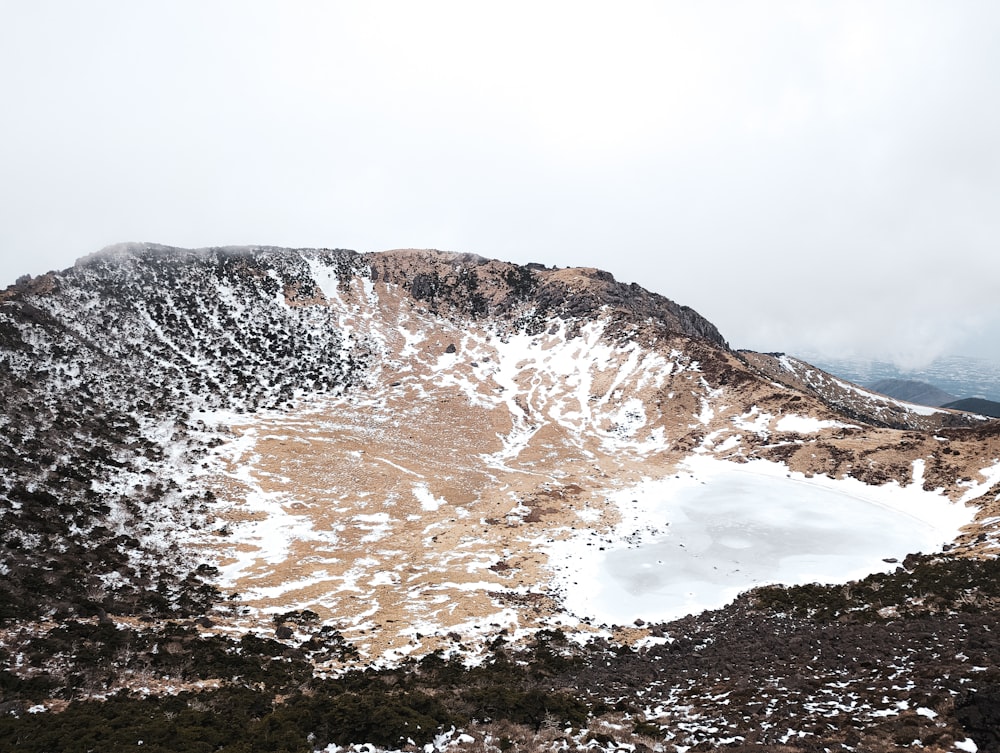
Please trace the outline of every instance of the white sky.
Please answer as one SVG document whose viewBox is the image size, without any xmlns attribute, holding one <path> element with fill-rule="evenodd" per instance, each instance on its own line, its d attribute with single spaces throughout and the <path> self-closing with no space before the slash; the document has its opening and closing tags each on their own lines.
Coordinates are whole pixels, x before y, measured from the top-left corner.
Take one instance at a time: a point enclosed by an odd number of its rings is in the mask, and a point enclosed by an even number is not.
<svg viewBox="0 0 1000 753">
<path fill-rule="evenodd" d="M 0 0 L 0 284 L 60 267 L 115 241 L 142 240 L 190 247 L 230 244 L 345 247 L 363 251 L 403 247 L 435 247 L 522 262 L 600 267 L 693 307 L 714 322 L 735 347 L 879 356 L 915 366 L 938 354 L 981 355 L 1000 361 L 1000 96 L 1000 3 L 970 2 L 589 2 L 186 2 Z"/>
</svg>

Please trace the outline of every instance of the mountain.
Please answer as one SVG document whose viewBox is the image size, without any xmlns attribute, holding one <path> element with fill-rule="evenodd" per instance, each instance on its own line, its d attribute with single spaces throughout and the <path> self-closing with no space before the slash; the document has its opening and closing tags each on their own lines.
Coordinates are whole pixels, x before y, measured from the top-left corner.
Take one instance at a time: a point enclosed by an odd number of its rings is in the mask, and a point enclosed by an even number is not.
<svg viewBox="0 0 1000 753">
<path fill-rule="evenodd" d="M 874 391 L 902 400 L 932 407 L 939 407 L 957 400 L 958 398 L 928 383 L 914 380 L 888 379 L 881 379 L 867 386 Z"/>
<path fill-rule="evenodd" d="M 920 368 L 904 369 L 890 362 L 859 358 L 833 358 L 816 353 L 802 352 L 800 356 L 817 366 L 844 379 L 860 384 L 872 384 L 882 379 L 894 379 L 920 381 L 932 384 L 952 395 L 975 397 L 1000 401 L 1000 364 L 984 359 L 956 356 L 946 356 L 938 357 L 928 365 Z"/>
<path fill-rule="evenodd" d="M 786 386 L 813 396 L 821 401 L 831 410 L 845 417 L 852 418 L 866 425 L 898 429 L 932 429 L 936 427 L 973 425 L 985 418 L 959 414 L 893 398 L 856 385 L 792 356 L 781 353 L 764 354 L 741 350 L 742 357 L 760 373 Z"/>
<path fill-rule="evenodd" d="M 636 746 L 808 745 L 879 750 L 918 741 L 930 749 L 993 745 L 990 705 L 1000 684 L 994 629 L 1000 520 L 1000 427 L 980 416 L 928 408 L 873 393 L 789 356 L 731 350 L 714 325 L 689 308 L 594 269 L 556 269 L 425 250 L 374 252 L 253 247 L 186 250 L 137 243 L 108 249 L 65 270 L 23 280 L 0 295 L 0 518 L 0 740 L 16 740 L 19 751 L 136 745 L 149 749 L 318 750 L 363 743 L 401 749 L 616 749 L 619 743 Z"/>
<path fill-rule="evenodd" d="M 1000 402 L 981 399 L 979 398 L 969 398 L 958 400 L 942 405 L 942 407 L 953 410 L 958 410 L 978 414 L 995 418 L 1000 418 Z"/>
</svg>

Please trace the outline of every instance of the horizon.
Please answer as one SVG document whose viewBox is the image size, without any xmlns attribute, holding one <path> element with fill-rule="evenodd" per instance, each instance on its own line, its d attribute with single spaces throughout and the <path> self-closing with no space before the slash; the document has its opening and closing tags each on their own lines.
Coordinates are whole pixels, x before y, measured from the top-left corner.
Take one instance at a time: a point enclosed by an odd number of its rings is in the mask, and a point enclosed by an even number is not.
<svg viewBox="0 0 1000 753">
<path fill-rule="evenodd" d="M 1000 231 L 1000 102 L 990 95 L 999 61 L 1000 6 L 978 0 L 942 4 L 893 0 L 835 5 L 634 2 L 611 11 L 595 3 L 511 3 L 495 8 L 457 2 L 275 5 L 257 0 L 148 6 L 111 0 L 86 5 L 54 0 L 0 11 L 0 69 L 7 115 L 0 124 L 0 196 L 6 211 L 0 231 L 0 286 L 26 273 L 40 274 L 127 237 L 187 248 L 250 243 L 286 247 L 335 246 L 367 251 L 413 246 L 446 249 L 521 263 L 596 267 L 698 310 L 739 347 L 794 352 L 811 346 L 835 356 L 849 352 L 919 366 L 947 353 L 1000 361 L 1000 257 L 993 248 Z"/>
</svg>

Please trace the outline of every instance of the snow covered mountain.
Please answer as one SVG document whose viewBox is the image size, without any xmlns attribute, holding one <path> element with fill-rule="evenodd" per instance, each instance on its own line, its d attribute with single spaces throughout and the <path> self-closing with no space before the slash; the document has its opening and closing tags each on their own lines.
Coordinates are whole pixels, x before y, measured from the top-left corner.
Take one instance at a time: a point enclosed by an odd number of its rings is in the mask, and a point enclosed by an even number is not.
<svg viewBox="0 0 1000 753">
<path fill-rule="evenodd" d="M 68 270 L 23 280 L 0 295 L 0 380 L 6 408 L 0 418 L 0 616 L 14 730 L 32 735 L 27 707 L 58 709 L 62 698 L 251 687 L 249 669 L 225 665 L 264 654 L 292 662 L 295 686 L 369 666 L 397 679 L 413 659 L 443 656 L 496 671 L 499 646 L 532 652 L 524 692 L 545 692 L 550 715 L 530 724 L 495 699 L 481 708 L 463 694 L 456 708 L 420 712 L 442 730 L 410 730 L 414 744 L 490 750 L 483 718 L 556 730 L 563 721 L 590 731 L 565 745 L 611 745 L 593 731 L 611 722 L 599 704 L 625 703 L 596 666 L 627 661 L 645 699 L 615 711 L 649 747 L 710 745 L 727 740 L 777 745 L 793 737 L 840 742 L 819 720 L 837 713 L 853 715 L 869 742 L 893 738 L 885 718 L 901 716 L 920 739 L 984 744 L 977 725 L 962 722 L 969 684 L 934 701 L 888 691 L 824 707 L 817 699 L 837 682 L 855 683 L 860 671 L 796 689 L 781 680 L 782 722 L 750 723 L 719 703 L 729 690 L 648 676 L 678 645 L 701 651 L 734 619 L 793 633 L 821 613 L 849 623 L 906 619 L 906 642 L 919 620 L 942 619 L 941 638 L 970 657 L 967 630 L 989 631 L 988 618 L 963 631 L 953 627 L 955 567 L 976 580 L 963 591 L 966 606 L 992 603 L 991 566 L 1000 540 L 1000 429 L 984 417 L 908 404 L 869 392 L 788 356 L 731 351 L 717 329 L 694 311 L 597 270 L 519 266 L 468 255 L 412 250 L 359 254 L 347 251 L 232 248 L 191 251 L 129 244 L 87 257 Z M 831 613 L 830 594 L 758 587 L 845 581 L 870 575 L 899 583 L 898 596 L 875 603 L 865 580 Z M 107 658 L 108 676 L 76 688 L 82 655 L 125 636 L 135 648 Z M 164 645 L 178 658 L 209 650 L 230 657 L 198 675 L 158 658 Z M 311 746 L 367 742 L 404 747 L 406 738 L 353 730 L 314 738 Z M 292 680 L 267 674 L 269 719 Z M 979 688 L 997 680 L 972 668 L 950 670 Z M 940 597 L 933 610 L 908 590 L 918 581 Z M 790 721 L 793 696 L 812 705 L 807 721 Z M 459 721 L 463 734 L 441 737 L 448 718 Z M 90 638 L 69 640 L 61 623 L 85 632 Z"/>
</svg>

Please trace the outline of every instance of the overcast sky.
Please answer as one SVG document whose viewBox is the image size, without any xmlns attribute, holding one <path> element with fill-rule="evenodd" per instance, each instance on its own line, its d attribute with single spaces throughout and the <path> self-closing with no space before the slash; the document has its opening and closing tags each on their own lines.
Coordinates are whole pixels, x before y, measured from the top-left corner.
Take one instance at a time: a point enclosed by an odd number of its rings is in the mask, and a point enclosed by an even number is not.
<svg viewBox="0 0 1000 753">
<path fill-rule="evenodd" d="M 238 244 L 342 247 L 364 251 L 423 246 L 561 266 L 597 266 L 687 305 L 714 321 L 734 347 L 881 357 L 916 366 L 941 353 L 1000 357 L 1000 3 L 988 2 L 580 2 L 184 2 L 0 0 L 0 284 L 59 267 L 113 242 L 135 240 L 191 247 Z"/>
</svg>

